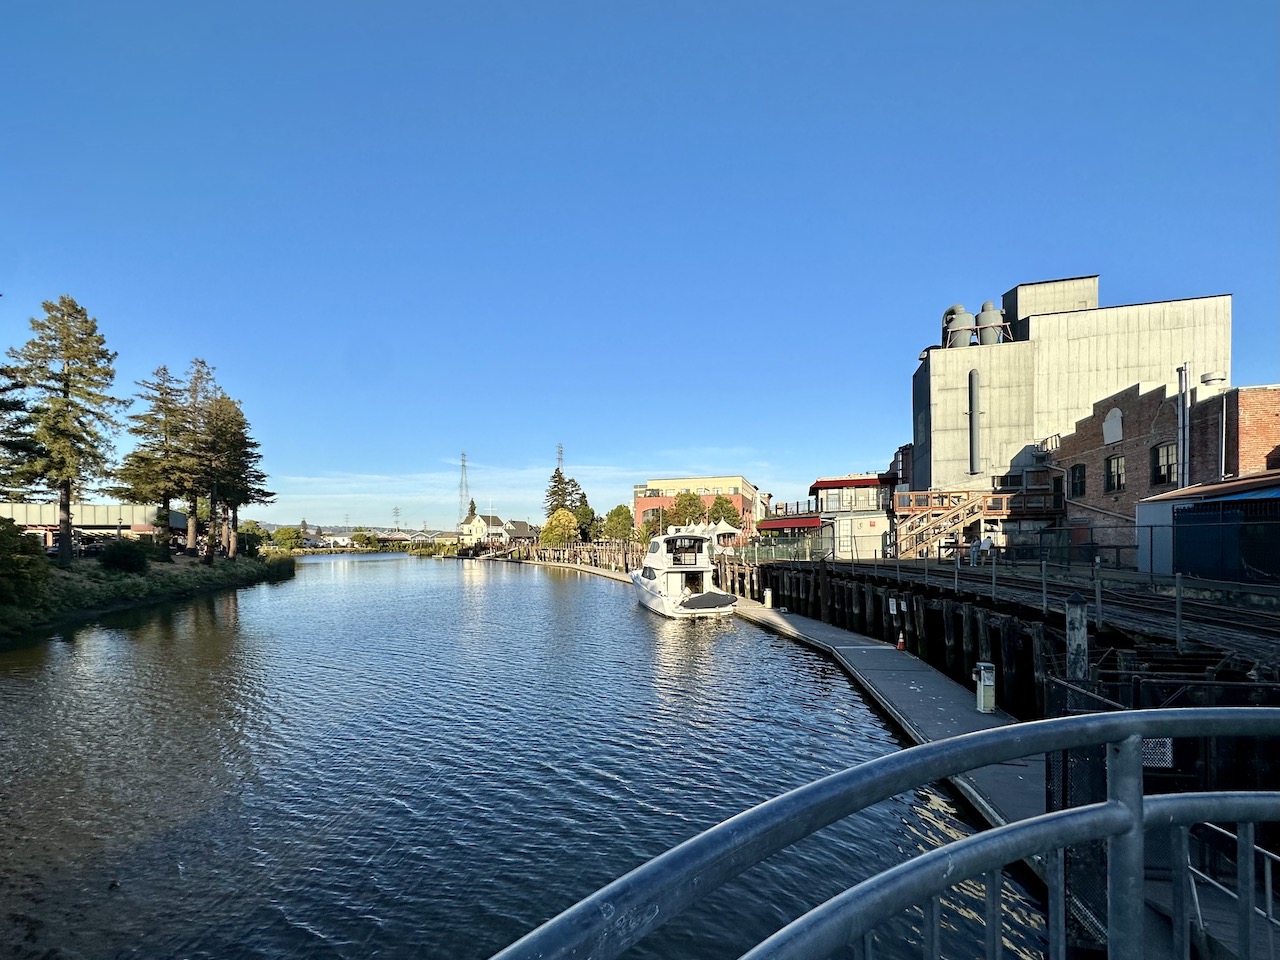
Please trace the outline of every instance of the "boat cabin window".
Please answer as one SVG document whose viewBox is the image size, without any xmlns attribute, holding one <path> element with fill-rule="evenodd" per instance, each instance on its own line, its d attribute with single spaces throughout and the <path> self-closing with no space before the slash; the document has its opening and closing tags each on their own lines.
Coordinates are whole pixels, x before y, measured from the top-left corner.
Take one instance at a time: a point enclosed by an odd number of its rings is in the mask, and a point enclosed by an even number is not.
<svg viewBox="0 0 1280 960">
<path fill-rule="evenodd" d="M 646 566 L 642 570 L 641 576 L 645 579 L 652 580 L 656 579 L 656 574 L 652 567 Z"/>
<path fill-rule="evenodd" d="M 672 565 L 696 565 L 698 561 L 698 554 L 702 552 L 705 539 L 698 537 L 673 537 L 666 540 L 667 550 Z"/>
<path fill-rule="evenodd" d="M 659 541 L 655 541 L 650 544 L 649 548 L 648 553 L 657 553 L 659 550 L 661 545 Z"/>
</svg>

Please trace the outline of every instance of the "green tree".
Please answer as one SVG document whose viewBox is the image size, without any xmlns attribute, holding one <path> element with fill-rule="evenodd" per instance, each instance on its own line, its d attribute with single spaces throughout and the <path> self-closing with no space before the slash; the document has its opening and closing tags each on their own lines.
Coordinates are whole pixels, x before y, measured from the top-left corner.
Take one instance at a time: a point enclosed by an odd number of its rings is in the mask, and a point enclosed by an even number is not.
<svg viewBox="0 0 1280 960">
<path fill-rule="evenodd" d="M 13 500 L 25 499 L 35 478 L 30 467 L 40 450 L 33 437 L 34 428 L 22 391 L 22 386 L 11 367 L 0 366 L 0 499 Z"/>
<path fill-rule="evenodd" d="M 375 535 L 364 529 L 358 529 L 352 533 L 351 538 L 352 543 L 359 547 L 366 549 L 377 550 L 380 548 L 380 543 Z"/>
<path fill-rule="evenodd" d="M 272 539 L 276 546 L 289 550 L 301 548 L 303 544 L 303 534 L 298 528 L 290 527 L 279 527 L 272 534 Z"/>
<path fill-rule="evenodd" d="M 187 503 L 187 538 L 186 554 L 193 557 L 197 554 L 199 503 L 201 497 L 207 496 L 210 479 L 209 462 L 211 456 L 209 420 L 212 414 L 212 399 L 217 390 L 213 368 L 200 358 L 191 360 L 186 379 L 183 400 L 182 428 L 178 443 L 183 452 L 183 470 L 181 478 L 181 494 Z"/>
<path fill-rule="evenodd" d="M 650 517 L 642 522 L 640 530 L 640 536 L 642 540 L 648 540 L 655 536 L 665 532 L 668 520 L 665 510 L 654 512 Z"/>
<path fill-rule="evenodd" d="M 579 527 L 579 537 L 581 541 L 586 542 L 594 541 L 598 532 L 599 518 L 596 517 L 594 510 L 583 496 L 577 507 L 571 510 Z"/>
<path fill-rule="evenodd" d="M 701 497 L 697 494 L 690 492 L 677 494 L 671 507 L 666 510 L 666 524 L 680 526 L 704 522 L 707 515 L 707 508 Z"/>
<path fill-rule="evenodd" d="M 551 515 L 542 529 L 540 537 L 540 543 L 550 546 L 563 546 L 576 541 L 579 536 L 579 522 L 572 512 L 564 508 L 560 508 Z"/>
<path fill-rule="evenodd" d="M 468 518 L 476 516 L 476 505 L 473 498 L 469 500 L 468 514 Z"/>
<path fill-rule="evenodd" d="M 159 560 L 171 562 L 169 518 L 172 499 L 180 495 L 183 488 L 183 477 L 193 469 L 189 452 L 179 444 L 184 432 L 183 383 L 171 375 L 167 367 L 162 365 L 152 373 L 153 379 L 136 381 L 141 390 L 137 395 L 146 405 L 142 412 L 130 415 L 129 431 L 139 441 L 115 472 L 118 485 L 112 492 L 127 503 L 159 503 L 156 525 Z"/>
<path fill-rule="evenodd" d="M 263 504 L 273 502 L 275 494 L 265 488 L 265 475 L 259 468 L 261 457 L 258 444 L 249 433 L 249 425 L 238 403 L 219 390 L 212 399 L 210 409 L 208 447 L 210 459 L 211 495 L 221 506 L 221 528 L 224 532 L 224 546 L 228 558 L 234 560 L 238 554 L 238 509 L 248 504 Z"/>
<path fill-rule="evenodd" d="M 49 565 L 44 555 L 43 547 L 32 537 L 23 533 L 14 521 L 8 518 L 0 518 L 0 605 L 31 606 L 38 600 L 49 575 Z"/>
<path fill-rule="evenodd" d="M 254 557 L 258 556 L 263 543 L 270 539 L 270 534 L 254 520 L 248 520 L 239 526 L 237 540 L 245 555 L 249 557 Z"/>
<path fill-rule="evenodd" d="M 544 503 L 546 516 L 550 517 L 560 509 L 573 509 L 570 505 L 570 491 L 569 484 L 559 466 L 552 473 L 547 489 Z"/>
<path fill-rule="evenodd" d="M 73 494 L 92 480 L 107 475 L 112 437 L 120 425 L 113 414 L 127 403 L 107 392 L 114 382 L 116 353 L 108 349 L 95 321 L 74 299 L 63 294 L 57 302 L 44 301 L 45 316 L 29 320 L 34 335 L 22 348 L 9 350 L 16 379 L 23 384 L 30 400 L 32 438 L 39 448 L 31 466 L 44 485 L 57 493 L 59 508 L 59 564 L 68 567 L 72 558 L 71 503 Z"/>
<path fill-rule="evenodd" d="M 634 518 L 631 509 L 622 503 L 607 512 L 601 531 L 602 537 L 607 540 L 630 541 L 634 540 L 637 532 L 634 525 Z"/>
<path fill-rule="evenodd" d="M 707 512 L 707 520 L 713 524 L 723 520 L 739 528 L 742 526 L 742 516 L 732 502 L 723 495 L 717 495 Z"/>
</svg>

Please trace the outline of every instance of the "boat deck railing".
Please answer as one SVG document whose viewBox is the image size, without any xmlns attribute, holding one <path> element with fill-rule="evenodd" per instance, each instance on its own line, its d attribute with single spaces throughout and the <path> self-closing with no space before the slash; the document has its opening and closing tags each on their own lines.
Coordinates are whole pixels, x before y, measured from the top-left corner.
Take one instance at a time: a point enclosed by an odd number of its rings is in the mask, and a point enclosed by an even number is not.
<svg viewBox="0 0 1280 960">
<path fill-rule="evenodd" d="M 1143 797 L 1143 739 L 1280 736 L 1280 708 L 1219 707 L 1114 712 L 1014 724 L 909 748 L 832 775 L 753 807 L 664 853 L 579 902 L 496 955 L 493 960 L 616 957 L 666 921 L 755 864 L 824 827 L 900 793 L 981 767 L 1053 752 L 1105 745 L 1106 800 L 1034 817 L 960 839 L 884 871 L 812 909 L 743 955 L 751 960 L 827 957 L 853 943 L 871 948 L 877 926 L 910 907 L 924 913 L 924 956 L 941 956 L 940 896 L 963 881 L 986 878 L 985 957 L 1002 955 L 1001 870 L 1007 865 L 1035 858 L 1043 865 L 1047 889 L 1049 957 L 1066 957 L 1067 906 L 1063 851 L 1085 842 L 1105 840 L 1105 942 L 1109 960 L 1140 960 L 1144 949 L 1145 830 L 1167 830 L 1174 855 L 1170 859 L 1174 953 L 1189 958 L 1195 920 L 1195 888 L 1186 853 L 1190 826 L 1208 822 L 1237 824 L 1238 849 L 1235 892 L 1238 899 L 1236 956 L 1254 957 L 1256 915 L 1271 917 L 1273 892 L 1267 883 L 1260 908 L 1253 858 L 1255 823 L 1280 821 L 1280 791 L 1191 793 Z"/>
</svg>

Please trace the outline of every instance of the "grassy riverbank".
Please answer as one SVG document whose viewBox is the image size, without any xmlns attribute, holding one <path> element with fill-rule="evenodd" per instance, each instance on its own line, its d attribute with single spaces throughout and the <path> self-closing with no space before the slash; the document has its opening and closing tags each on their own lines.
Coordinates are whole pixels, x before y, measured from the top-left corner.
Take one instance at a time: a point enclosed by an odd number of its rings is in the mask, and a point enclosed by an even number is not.
<svg viewBox="0 0 1280 960">
<path fill-rule="evenodd" d="M 55 628 L 61 624 L 85 619 L 95 614 L 185 598 L 206 592 L 290 578 L 295 570 L 293 558 L 279 556 L 264 560 L 241 557 L 233 561 L 218 559 L 211 565 L 202 564 L 198 559 L 178 555 L 172 563 L 151 563 L 144 573 L 128 573 L 107 569 L 95 559 L 76 559 L 68 570 L 53 566 L 38 601 L 30 607 L 0 606 L 0 642 L 17 638 L 36 630 Z"/>
</svg>

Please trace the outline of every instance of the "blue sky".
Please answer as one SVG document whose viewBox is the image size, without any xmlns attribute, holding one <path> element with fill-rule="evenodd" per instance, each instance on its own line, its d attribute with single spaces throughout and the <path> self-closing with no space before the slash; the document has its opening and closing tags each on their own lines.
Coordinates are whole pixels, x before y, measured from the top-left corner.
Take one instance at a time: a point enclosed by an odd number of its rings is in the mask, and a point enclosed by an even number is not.
<svg viewBox="0 0 1280 960">
<path fill-rule="evenodd" d="M 460 452 L 466 451 L 470 492 L 483 511 L 536 522 L 560 442 L 566 467 L 600 513 L 630 500 L 631 484 L 653 477 L 737 473 L 783 500 L 802 499 L 816 476 L 880 469 L 911 435 L 910 376 L 952 302 L 975 307 L 1021 282 L 1098 273 L 1102 305 L 1233 293 L 1233 383 L 1280 382 L 1278 12 L 1273 0 L 1045 3 L 679 2 L 226 2 L 219 4 L 12 3 L 0 12 L 0 347 L 22 344 L 41 301 L 70 293 L 95 316 L 118 358 L 118 394 L 161 364 L 180 370 L 203 357 L 252 422 L 278 502 L 244 512 L 267 522 L 388 525 L 452 527 L 458 508 Z"/>
</svg>

